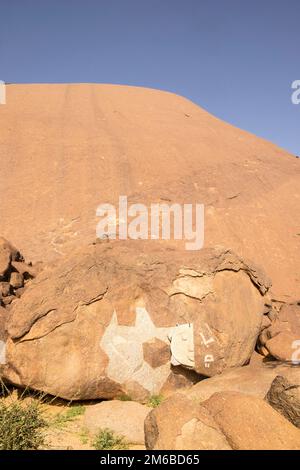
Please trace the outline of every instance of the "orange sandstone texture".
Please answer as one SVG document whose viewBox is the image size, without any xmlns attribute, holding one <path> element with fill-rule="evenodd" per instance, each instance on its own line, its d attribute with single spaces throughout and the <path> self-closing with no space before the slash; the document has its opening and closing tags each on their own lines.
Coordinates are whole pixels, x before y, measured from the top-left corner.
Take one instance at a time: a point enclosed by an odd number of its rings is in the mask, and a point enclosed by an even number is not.
<svg viewBox="0 0 300 470">
<path fill-rule="evenodd" d="M 7 85 L 7 104 L 0 107 L 0 149 L 1 161 L 0 184 L 0 233 L 14 243 L 30 259 L 35 260 L 55 258 L 94 239 L 97 220 L 95 215 L 97 206 L 104 202 L 117 203 L 119 195 L 126 195 L 134 201 L 148 204 L 162 201 L 205 204 L 205 247 L 221 245 L 232 249 L 244 258 L 249 258 L 262 267 L 273 281 L 273 298 L 291 303 L 299 299 L 299 244 L 300 222 L 299 200 L 300 161 L 274 145 L 221 121 L 186 99 L 169 93 L 149 89 L 121 86 L 88 84 L 44 85 Z M 164 249 L 171 245 L 179 246 L 183 242 L 161 242 Z"/>
</svg>

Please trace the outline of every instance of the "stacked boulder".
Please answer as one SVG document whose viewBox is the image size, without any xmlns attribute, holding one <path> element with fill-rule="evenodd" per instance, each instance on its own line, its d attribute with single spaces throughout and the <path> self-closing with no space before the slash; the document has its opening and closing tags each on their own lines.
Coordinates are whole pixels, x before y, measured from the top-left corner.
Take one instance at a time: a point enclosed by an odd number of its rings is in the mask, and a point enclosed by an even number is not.
<svg viewBox="0 0 300 470">
<path fill-rule="evenodd" d="M 24 291 L 24 287 L 26 282 L 34 277 L 35 277 L 35 271 L 31 264 L 26 264 L 24 259 L 20 252 L 10 243 L 4 238 L 0 236 L 0 307 L 8 307 L 15 299 L 20 297 Z"/>
<path fill-rule="evenodd" d="M 281 304 L 278 306 L 274 303 L 273 307 L 267 315 L 263 330 L 259 336 L 258 343 L 258 351 L 266 357 L 270 356 L 277 360 L 284 362 L 290 362 L 295 365 L 300 365 L 300 303 L 288 304 Z"/>
<path fill-rule="evenodd" d="M 299 399 L 300 371 L 278 365 L 279 370 L 266 368 L 262 366 L 248 366 L 225 373 L 217 377 L 204 380 L 187 391 L 174 394 L 147 415 L 144 426 L 146 448 L 152 450 L 287 450 L 300 450 L 300 403 Z M 280 371 L 283 375 L 276 375 Z"/>
<path fill-rule="evenodd" d="M 29 280 L 35 277 L 36 272 L 31 263 L 27 264 L 22 255 L 13 245 L 4 238 L 0 236 L 0 366 L 6 363 L 6 342 L 8 338 L 7 328 L 7 324 L 10 312 L 15 300 L 21 297 Z"/>
</svg>

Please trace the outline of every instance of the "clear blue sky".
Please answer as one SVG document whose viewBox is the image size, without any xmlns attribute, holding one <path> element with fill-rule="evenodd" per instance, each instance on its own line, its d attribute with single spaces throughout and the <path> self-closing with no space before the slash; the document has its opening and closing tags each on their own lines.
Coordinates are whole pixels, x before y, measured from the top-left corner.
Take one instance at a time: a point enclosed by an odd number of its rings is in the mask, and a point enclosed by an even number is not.
<svg viewBox="0 0 300 470">
<path fill-rule="evenodd" d="M 186 96 L 219 117 L 238 126 L 270 140 L 296 154 L 300 154 L 300 105 L 293 105 L 291 101 L 291 83 L 300 78 L 300 0 L 0 0 L 0 79 L 13 83 L 42 82 L 85 82 L 116 83 L 152 87 L 171 91 Z"/>
</svg>

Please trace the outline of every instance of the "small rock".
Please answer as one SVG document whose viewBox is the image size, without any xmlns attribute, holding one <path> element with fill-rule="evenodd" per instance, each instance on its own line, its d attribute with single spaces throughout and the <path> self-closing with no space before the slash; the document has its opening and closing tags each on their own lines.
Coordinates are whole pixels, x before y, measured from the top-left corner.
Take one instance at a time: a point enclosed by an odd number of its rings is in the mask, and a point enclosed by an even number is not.
<svg viewBox="0 0 300 470">
<path fill-rule="evenodd" d="M 9 305 L 13 302 L 12 301 L 16 299 L 17 298 L 13 295 L 8 295 L 10 296 L 4 297 L 3 296 L 2 301 L 5 306 Z"/>
<path fill-rule="evenodd" d="M 0 282 L 0 296 L 5 297 L 9 296 L 11 293 L 11 287 L 9 282 Z"/>
<path fill-rule="evenodd" d="M 6 275 L 9 269 L 10 265 L 10 257 L 9 253 L 0 251 L 0 280 L 4 280 L 6 279 Z"/>
<path fill-rule="evenodd" d="M 36 277 L 37 273 L 41 271 L 40 265 L 33 267 L 26 263 L 14 261 L 11 263 L 13 267 L 18 273 L 22 274 L 25 279 L 32 278 Z"/>
<path fill-rule="evenodd" d="M 23 294 L 25 290 L 25 287 L 21 287 L 21 288 L 16 289 L 14 293 L 17 298 L 20 298 Z"/>
<path fill-rule="evenodd" d="M 273 317 L 271 326 L 265 329 L 262 333 L 259 338 L 261 342 L 267 350 L 271 356 L 278 360 L 285 362 L 293 361 L 293 357 L 295 356 L 295 345 L 300 338 L 300 306 L 296 303 L 294 304 L 284 304 L 280 310 L 277 317 Z"/>
<path fill-rule="evenodd" d="M 267 341 L 264 347 L 272 357 L 282 362 L 292 362 L 295 351 L 294 345 L 300 338 L 299 334 L 293 334 L 289 332 L 283 332 Z"/>
<path fill-rule="evenodd" d="M 24 284 L 24 279 L 22 274 L 18 272 L 12 272 L 10 278 L 10 282 L 11 286 L 15 289 L 22 288 Z"/>
</svg>

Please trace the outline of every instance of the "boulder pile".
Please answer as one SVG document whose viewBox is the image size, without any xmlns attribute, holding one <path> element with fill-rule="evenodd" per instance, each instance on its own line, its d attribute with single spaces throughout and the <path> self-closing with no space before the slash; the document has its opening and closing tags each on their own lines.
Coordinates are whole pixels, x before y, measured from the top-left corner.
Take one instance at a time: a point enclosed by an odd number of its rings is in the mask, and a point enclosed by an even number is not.
<svg viewBox="0 0 300 470">
<path fill-rule="evenodd" d="M 265 327 L 259 337 L 258 349 L 260 353 L 267 357 L 270 356 L 280 361 L 287 362 L 291 362 L 294 364 L 300 364 L 300 303 L 296 303 L 292 304 L 281 304 L 278 309 L 278 312 L 274 307 L 268 314 L 269 323 L 265 322 Z"/>
<path fill-rule="evenodd" d="M 272 384 L 265 400 L 261 397 L 261 391 L 257 385 L 253 387 L 250 380 L 239 382 L 240 390 L 236 391 L 236 382 L 222 381 L 221 376 L 219 380 L 210 379 L 203 381 L 205 398 L 201 392 L 201 382 L 184 394 L 180 393 L 174 394 L 148 415 L 145 420 L 145 440 L 147 449 L 154 450 L 216 450 L 300 450 L 300 431 L 296 426 L 299 422 L 299 400 L 295 403 L 295 391 L 299 387 L 293 382 L 289 383 L 289 387 L 293 389 L 292 393 L 281 387 L 283 378 L 276 378 Z M 258 369 L 252 369 L 253 380 Z M 298 369 L 298 385 L 300 380 Z M 205 391 L 205 382 L 208 386 Z M 285 386 L 288 381 L 284 379 Z"/>
<path fill-rule="evenodd" d="M 38 273 L 9 242 L 1 238 L 0 250 L 1 284 L 0 329 L 0 379 L 22 388 L 31 388 L 69 400 L 110 399 L 114 401 L 95 404 L 85 415 L 85 425 L 93 435 L 105 426 L 132 442 L 153 449 L 243 450 L 258 449 L 300 449 L 300 412 L 299 403 L 300 369 L 291 349 L 300 335 L 299 304 L 279 304 L 272 300 L 271 282 L 259 268 L 225 248 L 204 249 L 196 254 L 176 249 L 162 250 L 159 245 L 152 246 L 143 241 L 93 243 L 66 256 L 58 262 L 51 263 Z M 141 403 L 149 403 L 154 395 L 163 403 L 153 410 Z M 132 401 L 116 401 L 123 396 Z M 11 302 L 4 300 L 12 296 Z"/>
<path fill-rule="evenodd" d="M 4 238 L 0 236 L 0 307 L 8 307 L 15 299 L 20 297 L 24 291 L 25 283 L 30 279 L 34 278 L 36 274 L 36 271 L 31 264 L 27 264 L 19 251 L 10 243 Z"/>
</svg>

